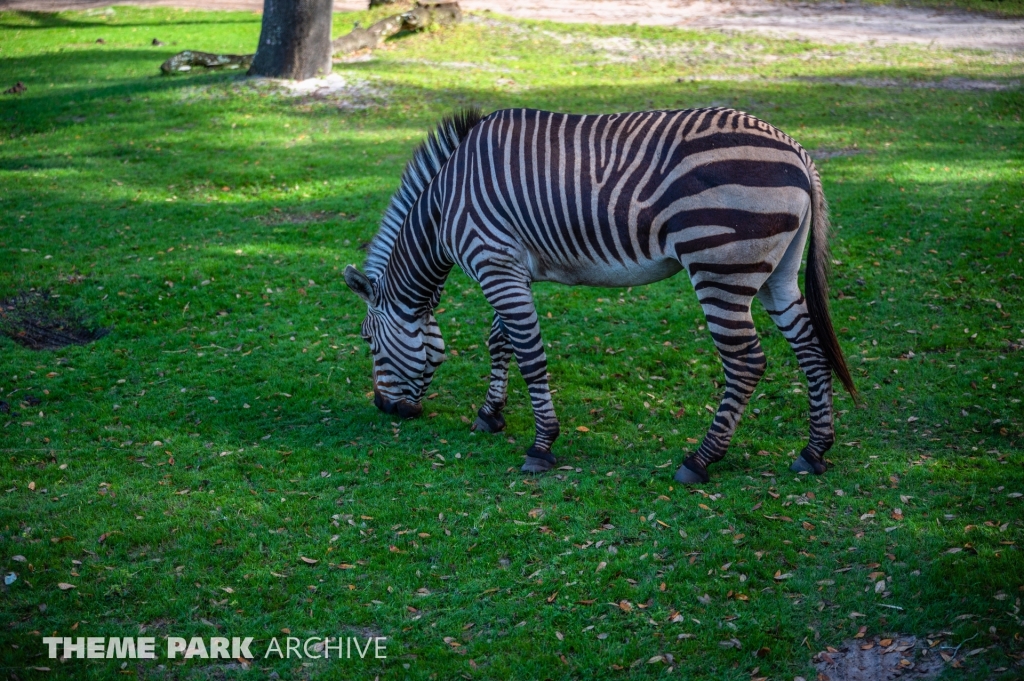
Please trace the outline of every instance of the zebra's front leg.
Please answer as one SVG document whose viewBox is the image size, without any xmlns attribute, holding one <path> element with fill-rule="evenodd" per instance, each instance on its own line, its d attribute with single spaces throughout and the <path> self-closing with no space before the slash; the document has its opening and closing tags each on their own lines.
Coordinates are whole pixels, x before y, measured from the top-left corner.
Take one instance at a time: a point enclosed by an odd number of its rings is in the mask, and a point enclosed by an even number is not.
<svg viewBox="0 0 1024 681">
<path fill-rule="evenodd" d="M 535 440 L 526 453 L 526 460 L 521 470 L 530 473 L 539 473 L 555 468 L 556 460 L 551 449 L 559 434 L 559 424 L 554 411 L 547 378 L 547 362 L 541 337 L 538 317 L 529 285 L 526 278 L 514 272 L 495 274 L 480 282 L 485 296 L 494 309 L 498 320 L 497 326 L 502 329 L 511 347 L 529 392 L 535 420 Z"/>
<path fill-rule="evenodd" d="M 484 405 L 479 410 L 473 429 L 493 433 L 503 431 L 506 424 L 502 413 L 507 403 L 507 393 L 509 365 L 513 354 L 513 348 L 501 324 L 500 319 L 496 312 L 492 321 L 488 344 L 491 361 L 490 383 Z"/>
<path fill-rule="evenodd" d="M 694 484 L 709 481 L 707 467 L 723 458 L 734 434 L 743 412 L 756 386 L 766 370 L 766 361 L 749 310 L 750 299 L 747 299 L 745 314 L 736 309 L 739 305 L 734 305 L 728 317 L 723 317 L 724 309 L 712 309 L 714 304 L 704 303 L 705 312 L 708 326 L 723 363 L 726 381 L 725 391 L 713 422 L 698 450 L 686 458 L 675 474 L 675 481 L 685 484 Z"/>
</svg>

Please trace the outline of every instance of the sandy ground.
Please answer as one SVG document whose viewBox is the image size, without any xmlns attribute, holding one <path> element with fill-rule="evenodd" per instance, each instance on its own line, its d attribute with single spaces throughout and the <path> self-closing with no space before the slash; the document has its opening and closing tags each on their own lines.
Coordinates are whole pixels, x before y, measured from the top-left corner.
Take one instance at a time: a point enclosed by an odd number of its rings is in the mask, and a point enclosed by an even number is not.
<svg viewBox="0 0 1024 681">
<path fill-rule="evenodd" d="M 947 48 L 970 48 L 1006 52 L 1024 52 L 1024 20 L 1009 20 L 968 13 L 899 7 L 884 7 L 841 2 L 803 3 L 762 0 L 461 0 L 462 9 L 473 11 L 488 10 L 517 18 L 544 19 L 571 23 L 636 24 L 755 32 L 780 37 L 799 37 L 818 42 L 890 45 L 912 43 Z M 116 3 L 105 0 L 0 0 L 0 9 L 31 11 L 49 11 L 96 8 L 116 4 L 261 11 L 263 0 L 126 0 Z M 335 0 L 335 11 L 362 9 L 366 4 L 355 0 Z"/>
</svg>

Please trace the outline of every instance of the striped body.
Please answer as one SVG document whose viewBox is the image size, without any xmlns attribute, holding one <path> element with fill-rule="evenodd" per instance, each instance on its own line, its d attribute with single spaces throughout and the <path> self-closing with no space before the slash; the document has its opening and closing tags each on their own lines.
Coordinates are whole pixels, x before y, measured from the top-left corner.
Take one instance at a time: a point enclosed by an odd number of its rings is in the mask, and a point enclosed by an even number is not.
<svg viewBox="0 0 1024 681">
<path fill-rule="evenodd" d="M 760 263 L 790 242 L 802 222 L 810 217 L 810 185 L 807 154 L 790 139 L 759 120 L 731 110 L 652 112 L 599 116 L 577 116 L 525 110 L 494 113 L 471 132 L 446 169 L 453 181 L 440 181 L 438 191 L 455 190 L 443 198 L 442 237 L 452 256 L 464 267 L 473 265 L 462 242 L 475 227 L 523 258 L 533 280 L 600 286 L 638 286 L 671 276 L 684 267 L 720 261 Z"/>
<path fill-rule="evenodd" d="M 492 360 L 491 386 L 476 425 L 487 430 L 502 430 L 509 361 L 515 356 L 529 388 L 538 430 L 524 470 L 544 470 L 555 463 L 550 447 L 559 433 L 547 383 L 547 364 L 530 286 L 533 281 L 552 281 L 572 285 L 637 286 L 688 272 L 726 369 L 726 390 L 710 432 L 676 475 L 686 483 L 707 479 L 707 465 L 721 458 L 765 365 L 750 313 L 752 298 L 758 296 L 796 352 L 811 386 L 811 441 L 802 454 L 805 467 L 823 473 L 823 453 L 832 445 L 831 371 L 849 380 L 828 319 L 825 292 L 827 218 L 818 174 L 806 152 L 787 135 L 751 116 L 727 108 L 583 116 L 520 109 L 496 112 L 479 121 L 442 125 L 432 143 L 448 135 L 448 146 L 417 152 L 367 259 L 370 308 L 363 334 L 383 346 L 380 336 L 417 338 L 436 352 L 440 336 L 431 313 L 450 268 L 457 264 L 478 283 L 496 312 L 489 342 Z M 402 377 L 376 368 L 393 365 L 403 349 L 391 342 L 388 351 L 374 353 L 377 390 L 388 403 L 417 403 L 430 380 L 415 380 L 415 368 Z M 796 281 L 807 236 L 812 240 L 807 288 L 815 292 L 810 311 Z M 429 360 L 422 375 L 434 374 Z"/>
</svg>

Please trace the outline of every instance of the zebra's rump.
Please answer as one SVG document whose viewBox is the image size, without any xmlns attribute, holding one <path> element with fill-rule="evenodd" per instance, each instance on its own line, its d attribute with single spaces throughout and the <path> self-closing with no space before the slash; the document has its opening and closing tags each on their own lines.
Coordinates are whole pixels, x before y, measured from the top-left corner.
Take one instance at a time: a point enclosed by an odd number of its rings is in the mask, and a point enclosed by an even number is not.
<svg viewBox="0 0 1024 681">
<path fill-rule="evenodd" d="M 582 284 L 647 283 L 677 272 L 678 264 L 732 245 L 730 260 L 745 251 L 756 259 L 788 242 L 810 215 L 810 157 L 793 139 L 771 126 L 742 112 L 721 108 L 586 116 L 520 109 L 498 111 L 486 117 L 475 127 L 453 156 L 449 170 L 460 178 L 443 222 L 452 230 L 448 244 L 465 243 L 462 232 L 475 229 L 489 232 L 489 238 L 519 242 L 530 255 L 531 269 L 539 278 Z"/>
</svg>

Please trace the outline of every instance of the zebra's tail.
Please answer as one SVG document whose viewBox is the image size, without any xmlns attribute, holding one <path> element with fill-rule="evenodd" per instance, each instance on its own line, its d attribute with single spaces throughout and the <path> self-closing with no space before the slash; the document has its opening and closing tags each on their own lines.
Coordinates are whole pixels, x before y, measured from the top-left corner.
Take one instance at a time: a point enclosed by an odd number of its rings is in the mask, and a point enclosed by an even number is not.
<svg viewBox="0 0 1024 681">
<path fill-rule="evenodd" d="M 824 354 L 832 370 L 856 401 L 858 394 L 834 330 L 829 310 L 829 279 L 831 267 L 831 258 L 829 246 L 830 226 L 827 202 L 824 195 L 819 174 L 812 161 L 808 158 L 808 172 L 811 180 L 812 220 L 807 266 L 805 272 L 805 295 L 812 324 Z"/>
</svg>

